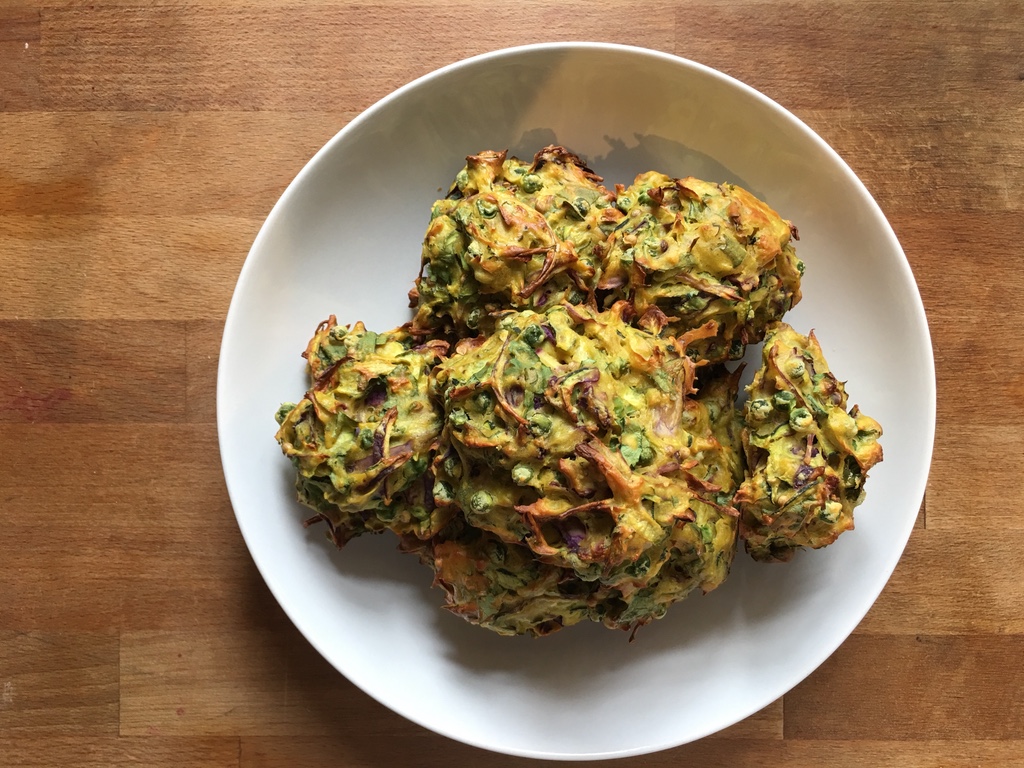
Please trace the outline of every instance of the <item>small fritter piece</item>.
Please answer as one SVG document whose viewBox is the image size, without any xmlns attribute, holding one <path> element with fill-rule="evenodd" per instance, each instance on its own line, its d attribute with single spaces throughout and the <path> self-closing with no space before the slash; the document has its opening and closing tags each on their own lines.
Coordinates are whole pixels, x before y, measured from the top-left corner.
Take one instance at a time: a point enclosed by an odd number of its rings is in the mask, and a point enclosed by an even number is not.
<svg viewBox="0 0 1024 768">
<path fill-rule="evenodd" d="M 607 599 L 595 605 L 593 619 L 612 629 L 633 630 L 665 615 L 669 606 L 683 599 L 696 589 L 706 594 L 721 584 L 727 578 L 734 556 L 737 539 L 737 519 L 731 509 L 703 500 L 698 496 L 689 502 L 694 520 L 674 527 L 662 545 L 643 555 L 624 569 L 630 579 L 616 579 L 616 591 Z"/>
<path fill-rule="evenodd" d="M 447 199 L 435 203 L 423 245 L 421 273 L 409 298 L 416 312 L 412 328 L 416 334 L 458 337 L 493 331 L 493 314 L 510 309 L 542 310 L 561 302 L 581 303 L 592 294 L 597 265 L 603 258 L 603 245 L 607 232 L 622 215 L 613 207 L 614 195 L 600 185 L 600 180 L 574 155 L 559 147 L 548 147 L 528 166 L 502 152 L 484 152 L 467 158 L 467 166 L 458 175 Z"/>
<path fill-rule="evenodd" d="M 389 530 L 425 538 L 435 534 L 448 521 L 448 511 L 435 509 L 432 492 L 433 480 L 429 470 L 442 426 L 441 415 L 428 396 L 428 373 L 448 348 L 439 340 L 420 345 L 403 329 L 377 334 L 366 330 L 362 323 L 341 327 L 333 316 L 319 325 L 305 352 L 312 386 L 299 404 L 283 404 L 276 415 L 280 427 L 275 437 L 297 470 L 298 499 L 319 513 L 307 523 L 325 520 L 338 547 L 361 533 Z"/>
<path fill-rule="evenodd" d="M 543 636 L 585 620 L 602 623 L 609 628 L 631 631 L 665 615 L 668 607 L 699 587 L 706 593 L 725 580 L 735 547 L 736 535 L 735 518 L 718 514 L 709 506 L 694 524 L 679 527 L 673 532 L 672 557 L 663 558 L 652 567 L 651 556 L 645 555 L 628 569 L 632 579 L 610 587 L 597 580 L 586 581 L 571 569 L 549 564 L 523 545 L 507 542 L 490 532 L 470 525 L 458 514 L 440 534 L 426 541 L 404 537 L 401 549 L 414 553 L 435 572 L 434 583 L 445 591 L 447 609 L 466 620 L 503 635 Z"/>
<path fill-rule="evenodd" d="M 765 341 L 762 367 L 747 390 L 749 398 L 745 406 L 743 438 L 749 473 L 733 499 L 741 514 L 740 533 L 752 558 L 763 561 L 787 561 L 801 547 L 820 548 L 833 542 L 842 533 L 853 528 L 853 510 L 864 498 L 863 487 L 868 469 L 882 460 L 881 427 L 876 421 L 861 413 L 856 405 L 848 413 L 845 387 L 830 371 L 815 336 L 803 337 L 783 322 L 771 327 Z"/>
<path fill-rule="evenodd" d="M 728 184 L 713 184 L 692 178 L 673 179 L 655 171 L 639 175 L 632 186 L 619 190 L 617 205 L 627 216 L 610 235 L 598 289 L 610 290 L 612 298 L 623 297 L 633 302 L 641 327 L 679 335 L 714 320 L 718 325 L 718 334 L 689 346 L 689 353 L 711 363 L 742 358 L 746 344 L 762 341 L 766 328 L 799 301 L 802 265 L 792 248 L 797 230 L 764 203 L 742 188 Z"/>
<path fill-rule="evenodd" d="M 543 563 L 526 547 L 505 542 L 492 533 L 471 526 L 457 516 L 447 528 L 429 541 L 404 540 L 402 548 L 419 555 L 421 561 L 431 567 L 435 575 L 434 583 L 445 591 L 447 609 L 462 618 L 503 635 L 525 635 L 541 636 L 608 612 L 607 603 L 614 591 L 593 582 L 584 582 L 570 570 Z M 613 604 L 611 610 L 622 613 L 622 604 Z"/>
<path fill-rule="evenodd" d="M 700 529 L 723 517 L 735 537 L 730 501 L 734 482 L 723 461 L 709 461 L 722 449 L 710 430 L 704 406 L 692 398 L 695 363 L 684 354 L 687 341 L 714 332 L 713 324 L 688 338 L 662 339 L 629 326 L 622 317 L 629 308 L 623 303 L 604 313 L 566 305 L 542 314 L 527 312 L 505 314 L 492 337 L 461 343 L 456 354 L 433 370 L 434 390 L 444 406 L 446 421 L 436 462 L 435 502 L 461 510 L 469 524 L 491 532 L 507 543 L 527 545 L 542 562 L 573 570 L 583 579 L 621 588 L 628 598 L 651 581 L 667 563 L 694 561 L 687 578 L 710 589 L 719 581 L 700 572 L 715 567 L 719 535 Z"/>
</svg>

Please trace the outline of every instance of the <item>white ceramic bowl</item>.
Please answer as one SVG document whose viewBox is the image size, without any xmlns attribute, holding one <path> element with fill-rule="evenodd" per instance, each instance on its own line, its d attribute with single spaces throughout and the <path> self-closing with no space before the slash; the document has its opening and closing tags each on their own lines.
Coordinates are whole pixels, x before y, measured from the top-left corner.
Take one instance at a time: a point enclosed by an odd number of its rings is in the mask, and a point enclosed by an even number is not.
<svg viewBox="0 0 1024 768">
<path fill-rule="evenodd" d="M 541 758 L 590 759 L 642 754 L 698 739 L 750 716 L 788 691 L 826 659 L 854 629 L 881 591 L 904 549 L 924 493 L 934 431 L 935 399 L 933 357 L 922 303 L 905 256 L 882 212 L 843 160 L 795 116 L 749 87 L 706 67 L 670 55 L 613 45 L 566 43 L 497 51 L 446 67 L 395 91 L 347 125 L 299 173 L 269 215 L 243 267 L 228 315 L 219 362 L 218 425 L 226 482 L 244 539 L 269 587 L 300 631 L 345 676 L 394 711 L 441 734 L 494 751 Z M 502 148 L 526 158 L 548 143 L 560 143 L 583 155 L 610 186 L 648 170 L 737 183 L 757 194 L 800 228 L 799 254 L 806 263 L 803 301 L 786 317 L 799 331 L 815 330 L 834 371 L 847 382 L 852 401 L 883 424 L 885 461 L 872 471 L 853 531 L 825 550 L 801 553 L 787 565 L 757 565 L 741 553 L 728 581 L 714 593 L 685 600 L 627 644 L 627 635 L 592 625 L 572 627 L 542 640 L 498 637 L 443 611 L 428 570 L 395 550 L 393 536 L 363 537 L 337 553 L 319 529 L 303 530 L 304 511 L 294 500 L 292 469 L 273 440 L 277 405 L 300 398 L 306 383 L 301 353 L 317 324 L 330 314 L 383 331 L 409 319 L 406 295 L 418 270 L 420 245 L 431 207 L 472 152 Z"/>
</svg>

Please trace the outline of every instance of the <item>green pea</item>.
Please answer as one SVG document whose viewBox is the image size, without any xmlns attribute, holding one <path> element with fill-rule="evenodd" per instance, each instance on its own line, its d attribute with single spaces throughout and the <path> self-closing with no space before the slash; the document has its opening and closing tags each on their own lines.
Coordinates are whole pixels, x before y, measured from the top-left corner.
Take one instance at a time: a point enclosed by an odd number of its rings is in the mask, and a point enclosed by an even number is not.
<svg viewBox="0 0 1024 768">
<path fill-rule="evenodd" d="M 484 198 L 477 198 L 476 205 L 477 209 L 482 216 L 486 218 L 492 218 L 498 213 L 498 208 L 496 204 Z"/>
<path fill-rule="evenodd" d="M 758 398 L 748 402 L 747 409 L 747 416 L 751 421 L 758 422 L 765 420 L 770 414 L 773 409 L 770 402 L 762 398 Z"/>
<path fill-rule="evenodd" d="M 462 476 L 463 466 L 458 456 L 454 455 L 446 457 L 443 462 L 443 469 L 446 474 L 454 478 L 458 479 Z"/>
<path fill-rule="evenodd" d="M 528 421 L 531 431 L 536 435 L 543 435 L 549 433 L 552 427 L 552 421 L 550 417 L 543 413 L 535 412 L 530 417 Z"/>
<path fill-rule="evenodd" d="M 433 494 L 436 500 L 440 503 L 449 503 L 454 500 L 455 496 L 453 488 L 447 481 L 438 481 L 434 483 Z"/>
<path fill-rule="evenodd" d="M 541 189 L 542 185 L 540 177 L 534 174 L 528 174 L 522 178 L 520 183 L 523 190 L 528 193 L 532 193 Z"/>
<path fill-rule="evenodd" d="M 489 492 L 481 490 L 474 493 L 470 499 L 469 506 L 472 511 L 478 513 L 485 513 L 492 508 L 494 500 Z"/>
<path fill-rule="evenodd" d="M 512 480 L 518 485 L 522 486 L 528 484 L 533 476 L 533 469 L 527 465 L 521 463 L 516 465 L 515 465 L 512 471 Z"/>
<path fill-rule="evenodd" d="M 533 349 L 537 347 L 545 340 L 545 334 L 539 325 L 531 324 L 522 331 L 520 338 Z"/>
<path fill-rule="evenodd" d="M 795 396 L 790 392 L 783 390 L 775 393 L 773 399 L 776 406 L 787 410 L 795 403 Z"/>
<path fill-rule="evenodd" d="M 468 416 L 463 408 L 454 408 L 449 415 L 448 420 L 451 425 L 456 428 L 460 428 L 468 422 Z"/>
<path fill-rule="evenodd" d="M 790 417 L 790 423 L 793 428 L 798 431 L 803 432 L 809 429 L 814 424 L 814 419 L 806 408 L 799 407 L 792 410 Z"/>
</svg>

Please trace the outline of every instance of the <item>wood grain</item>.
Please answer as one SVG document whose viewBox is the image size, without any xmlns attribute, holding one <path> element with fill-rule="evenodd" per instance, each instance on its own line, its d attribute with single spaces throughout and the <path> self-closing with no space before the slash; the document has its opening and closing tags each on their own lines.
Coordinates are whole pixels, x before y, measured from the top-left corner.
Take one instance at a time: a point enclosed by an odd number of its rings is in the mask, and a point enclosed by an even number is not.
<svg viewBox="0 0 1024 768">
<path fill-rule="evenodd" d="M 0 630 L 0 687 L 0 731 L 6 736 L 41 736 L 56 732 L 66 735 L 110 736 L 118 731 L 118 634 L 109 631 L 98 633 L 39 632 Z"/>
<path fill-rule="evenodd" d="M 14 365 L 0 375 L 0 388 L 11 395 L 0 411 L 0 420 L 16 422 L 170 422 L 183 420 L 186 410 L 186 376 L 185 327 L 183 322 L 140 321 L 130 324 L 107 321 L 0 321 L 0 354 Z"/>
<path fill-rule="evenodd" d="M 858 634 L 885 635 L 1024 635 L 1024 581 L 1020 577 L 1020 554 L 1024 549 L 1024 532 L 1018 529 L 1007 529 L 978 547 L 975 531 L 964 528 L 931 528 L 915 530 L 901 559 L 884 592 L 857 629 Z"/>
<path fill-rule="evenodd" d="M 79 768 L 108 768 L 115 765 L 172 766 L 176 768 L 202 768 L 227 767 L 240 765 L 241 744 L 238 738 L 207 738 L 195 737 L 185 738 L 161 737 L 150 734 L 144 737 L 81 737 L 53 735 L 43 737 L 10 739 L 0 737 L 0 749 L 9 768 L 51 768 L 58 765 L 73 765 Z"/>
<path fill-rule="evenodd" d="M 212 306 L 231 290 L 246 253 L 262 222 L 254 219 L 212 215 L 178 216 L 149 215 L 131 216 L 107 216 L 96 214 L 57 214 L 42 212 L 31 214 L 13 214 L 0 217 L 0 249 L 5 255 L 6 279 L 19 293 L 19 302 L 0 302 L 0 320 L 187 321 L 208 322 Z"/>
<path fill-rule="evenodd" d="M 694 0 L 684 3 L 602 0 L 500 4 L 455 0 L 163 0 L 156 4 L 129 0 L 16 0 L 0 3 L 0 765 L 281 766 L 534 765 L 449 741 L 389 712 L 334 672 L 292 626 L 267 589 L 240 539 L 220 470 L 215 411 L 216 364 L 224 318 L 239 269 L 265 215 L 309 157 L 352 118 L 396 87 L 451 61 L 505 46 L 552 40 L 589 39 L 647 46 L 692 58 L 741 79 L 791 110 L 830 143 L 858 174 L 892 223 L 920 286 L 933 337 L 939 398 L 937 434 L 927 498 L 902 560 L 881 596 L 851 638 L 802 684 L 755 716 L 713 737 L 663 753 L 611 762 L 623 766 L 803 766 L 945 768 L 1024 765 L 1024 416 L 1024 317 L 1016 305 L 1024 280 L 1024 1 L 862 0 Z"/>
<path fill-rule="evenodd" d="M 837 108 L 797 110 L 798 115 L 839 152 L 876 198 L 887 215 L 943 218 L 946 228 L 963 230 L 968 227 L 985 237 L 989 236 L 976 228 L 979 221 L 995 221 L 1002 212 L 1023 210 L 1024 204 L 1015 192 L 1024 180 L 1024 156 L 1017 137 L 1024 126 L 1024 110 L 1010 106 L 1016 99 L 1019 104 L 1020 81 L 1006 83 L 1002 100 L 994 96 L 991 105 L 983 94 L 966 106 L 934 104 L 911 107 L 900 102 L 874 110 Z M 923 245 L 936 244 L 935 238 L 919 242 Z M 991 237 L 999 238 L 1000 233 L 992 230 Z M 920 241 L 911 240 L 909 250 Z"/>
<path fill-rule="evenodd" d="M 363 3 L 324 5 L 295 3 L 254 6 L 240 4 L 192 6 L 186 14 L 173 5 L 144 8 L 47 8 L 42 15 L 42 69 L 50 75 L 28 109 L 136 110 L 257 110 L 294 111 L 343 109 L 361 111 L 391 90 L 450 61 L 508 45 L 508 29 L 518 29 L 518 43 L 578 37 L 583 28 L 595 40 L 645 39 L 653 48 L 671 48 L 674 38 L 670 4 L 655 4 L 641 17 L 619 3 L 603 2 L 562 6 L 528 2 L 503 6 L 500 19 L 481 17 L 476 5 L 467 1 L 437 4 L 392 4 L 389 8 Z M 410 47 L 405 34 L 410 27 L 418 28 L 417 46 Z M 243 42 L 228 31 L 234 29 L 245 29 Z M 474 33 L 466 34 L 467 20 Z"/>
<path fill-rule="evenodd" d="M 219 216 L 264 218 L 286 186 L 314 152 L 345 124 L 352 115 L 327 113 L 266 113 L 110 112 L 11 112 L 0 114 L 0 134 L 6 138 L 0 146 L 0 215 L 14 214 L 42 216 L 63 214 L 76 217 L 65 226 L 88 226 L 97 220 L 80 218 L 84 213 L 105 216 Z M 243 259 L 246 248 L 236 256 Z"/>
<path fill-rule="evenodd" d="M 11 365 L 0 372 L 0 423 L 132 423 L 213 422 L 217 354 L 224 321 L 146 320 L 84 320 L 62 318 L 46 320 L 0 320 L 0 355 Z"/>
<path fill-rule="evenodd" d="M 1024 731 L 1024 668 L 1016 661 L 1024 657 L 1024 636 L 940 636 L 920 635 L 912 637 L 851 637 L 819 670 L 785 697 L 784 727 L 786 739 L 813 739 L 818 738 L 904 740 L 924 739 L 1003 740 L 1018 738 Z"/>
<path fill-rule="evenodd" d="M 0 82 L 3 86 L 0 90 L 0 111 L 19 109 L 21 105 L 32 102 L 39 91 L 39 65 L 40 13 L 35 7 L 0 7 Z"/>
</svg>

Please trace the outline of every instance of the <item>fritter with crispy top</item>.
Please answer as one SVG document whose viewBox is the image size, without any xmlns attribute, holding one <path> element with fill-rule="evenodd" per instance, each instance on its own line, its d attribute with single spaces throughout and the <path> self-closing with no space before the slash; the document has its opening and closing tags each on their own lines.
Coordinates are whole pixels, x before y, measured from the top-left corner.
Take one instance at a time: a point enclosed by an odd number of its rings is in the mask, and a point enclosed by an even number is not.
<svg viewBox="0 0 1024 768">
<path fill-rule="evenodd" d="M 284 403 L 276 414 L 280 426 L 276 438 L 296 469 L 298 499 L 318 513 L 309 522 L 325 520 L 339 547 L 356 535 L 388 529 L 425 538 L 435 534 L 447 522 L 448 512 L 434 507 L 429 469 L 442 427 L 442 415 L 428 395 L 428 372 L 447 348 L 439 340 L 420 345 L 403 329 L 378 334 L 366 330 L 362 323 L 341 327 L 333 316 L 319 326 L 304 353 L 312 386 L 298 404 Z"/>
<path fill-rule="evenodd" d="M 434 390 L 444 407 L 445 423 L 435 465 L 435 503 L 456 509 L 470 525 L 488 531 L 504 542 L 527 546 L 541 562 L 573 570 L 581 579 L 619 588 L 627 603 L 638 594 L 650 604 L 631 621 L 647 620 L 697 585 L 709 591 L 727 575 L 737 525 L 730 501 L 737 475 L 714 434 L 707 405 L 692 397 L 695 363 L 684 353 L 687 341 L 715 332 L 712 324 L 687 338 L 666 340 L 630 326 L 623 320 L 624 303 L 605 313 L 564 305 L 544 313 L 522 312 L 503 315 L 493 336 L 465 342 L 433 372 Z"/>
<path fill-rule="evenodd" d="M 833 542 L 842 533 L 853 528 L 853 509 L 864 500 L 864 480 L 869 469 L 882 459 L 881 426 L 854 406 L 848 413 L 846 388 L 831 372 L 813 332 L 805 338 L 783 322 L 770 328 L 763 350 L 762 365 L 748 389 L 743 437 L 749 474 L 734 497 L 741 514 L 741 534 L 747 550 L 755 560 L 789 560 L 800 547 L 820 548 Z"/>
<path fill-rule="evenodd" d="M 409 298 L 416 311 L 412 328 L 416 334 L 455 338 L 493 331 L 495 313 L 512 309 L 542 310 L 563 301 L 579 305 L 591 296 L 598 264 L 603 260 L 603 248 L 607 233 L 622 216 L 613 205 L 614 197 L 578 157 L 559 147 L 547 147 L 528 165 L 501 152 L 484 152 L 467 158 L 467 165 L 456 178 L 448 197 L 435 203 L 422 248 L 421 273 Z"/>
<path fill-rule="evenodd" d="M 655 171 L 639 175 L 630 187 L 618 190 L 617 205 L 626 215 L 611 234 L 598 287 L 632 301 L 641 326 L 679 336 L 712 320 L 719 326 L 716 335 L 692 344 L 690 354 L 712 363 L 741 358 L 747 344 L 760 342 L 769 324 L 780 319 L 800 298 L 800 277 L 804 266 L 792 249 L 797 230 L 764 203 L 737 185 L 708 183 L 694 178 L 673 179 Z"/>
</svg>

